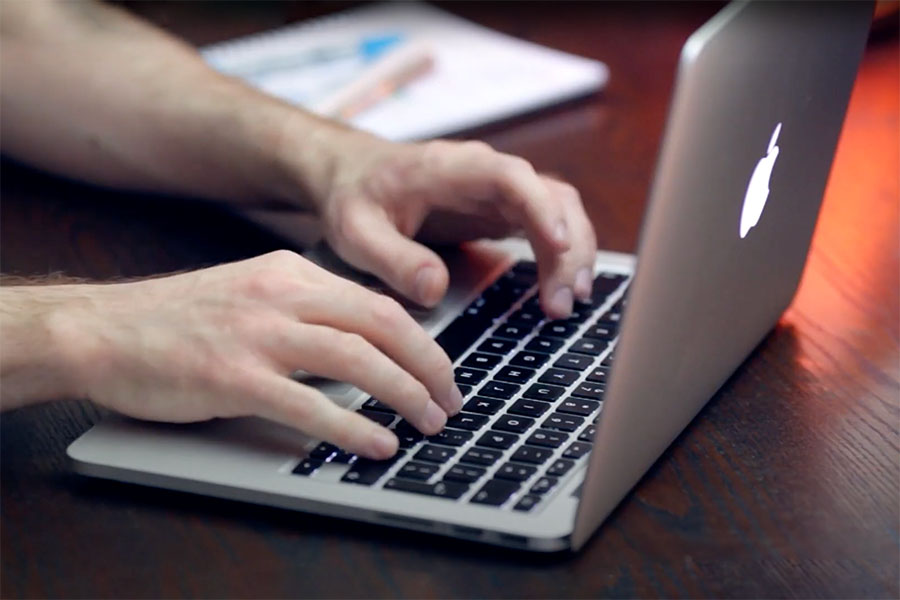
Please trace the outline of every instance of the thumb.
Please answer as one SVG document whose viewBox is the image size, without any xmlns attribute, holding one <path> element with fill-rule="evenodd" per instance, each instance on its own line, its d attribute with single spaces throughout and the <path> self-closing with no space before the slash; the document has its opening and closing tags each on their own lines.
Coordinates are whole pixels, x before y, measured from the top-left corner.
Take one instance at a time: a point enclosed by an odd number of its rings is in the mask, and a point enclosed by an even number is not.
<svg viewBox="0 0 900 600">
<path fill-rule="evenodd" d="M 436 305 L 445 295 L 449 280 L 449 275 L 446 266 L 436 253 L 402 234 L 379 208 L 360 203 L 343 212 L 342 221 L 329 237 L 332 247 L 341 258 L 356 267 L 380 278 L 392 288 L 416 302 L 428 307 Z"/>
</svg>

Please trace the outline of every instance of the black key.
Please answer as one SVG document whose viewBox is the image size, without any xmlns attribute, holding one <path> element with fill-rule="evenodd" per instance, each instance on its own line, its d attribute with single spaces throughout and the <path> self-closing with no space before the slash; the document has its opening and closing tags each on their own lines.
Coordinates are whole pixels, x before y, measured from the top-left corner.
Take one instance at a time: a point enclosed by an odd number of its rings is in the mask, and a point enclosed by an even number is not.
<svg viewBox="0 0 900 600">
<path fill-rule="evenodd" d="M 561 348 L 563 344 L 563 340 L 546 337 L 534 337 L 525 347 L 526 351 L 536 352 L 548 354 L 553 354 Z"/>
<path fill-rule="evenodd" d="M 578 373 L 573 371 L 554 368 L 548 368 L 542 375 L 539 380 L 539 382 L 565 386 L 570 385 L 579 378 Z"/>
<path fill-rule="evenodd" d="M 410 461 L 403 465 L 396 474 L 397 477 L 420 480 L 423 481 L 427 480 L 439 470 L 440 466 L 435 464 L 431 464 L 420 462 Z"/>
<path fill-rule="evenodd" d="M 547 469 L 546 474 L 548 476 L 560 477 L 566 474 L 574 465 L 574 461 L 566 459 L 558 459 Z"/>
<path fill-rule="evenodd" d="M 585 428 L 579 436 L 578 441 L 593 442 L 594 437 L 596 432 L 596 424 L 591 424 Z"/>
<path fill-rule="evenodd" d="M 608 341 L 614 338 L 617 334 L 617 328 L 612 328 L 607 325 L 598 324 L 591 327 L 584 333 L 584 337 L 597 339 L 605 341 Z"/>
<path fill-rule="evenodd" d="M 487 422 L 488 418 L 483 415 L 460 412 L 453 416 L 448 418 L 446 426 L 459 429 L 463 429 L 469 431 L 474 431 L 480 429 Z"/>
<path fill-rule="evenodd" d="M 489 466 L 493 464 L 504 455 L 501 451 L 485 448 L 473 447 L 466 452 L 460 459 L 461 462 Z"/>
<path fill-rule="evenodd" d="M 537 480 L 530 490 L 531 494 L 544 494 L 558 484 L 558 478 L 549 476 L 544 476 Z"/>
<path fill-rule="evenodd" d="M 612 309 L 608 312 L 604 313 L 598 321 L 597 325 L 606 325 L 612 328 L 618 328 L 620 324 L 622 317 L 622 313 L 615 310 L 616 309 Z"/>
<path fill-rule="evenodd" d="M 571 395 L 576 397 L 592 399 L 598 400 L 602 399 L 605 391 L 605 386 L 601 384 L 590 382 L 583 382 L 571 391 Z"/>
<path fill-rule="evenodd" d="M 493 430 L 484 434 L 476 443 L 476 445 L 502 449 L 507 449 L 513 445 L 518 439 L 518 435 Z"/>
<path fill-rule="evenodd" d="M 402 419 L 393 429 L 394 433 L 398 438 L 400 448 L 410 448 L 414 446 L 420 441 L 424 439 L 424 435 L 408 422 Z"/>
<path fill-rule="evenodd" d="M 319 460 L 325 460 L 340 450 L 334 445 L 327 442 L 322 442 L 311 451 L 308 457 Z"/>
<path fill-rule="evenodd" d="M 352 466 L 343 476 L 341 481 L 363 485 L 372 485 L 392 467 L 394 463 L 402 457 L 404 452 L 400 451 L 388 460 L 377 461 L 360 457 Z"/>
<path fill-rule="evenodd" d="M 578 371 L 582 371 L 592 365 L 593 359 L 587 356 L 569 353 L 565 353 L 554 364 L 555 367 Z"/>
<path fill-rule="evenodd" d="M 428 441 L 433 443 L 457 447 L 464 445 L 467 442 L 473 437 L 473 433 L 471 431 L 467 431 L 445 428 L 437 434 L 428 437 Z"/>
<path fill-rule="evenodd" d="M 458 481 L 466 483 L 471 483 L 476 481 L 482 477 L 487 470 L 483 468 L 461 465 L 455 465 L 448 470 L 444 475 L 444 480 Z"/>
<path fill-rule="evenodd" d="M 384 486 L 384 489 L 394 490 L 452 499 L 457 499 L 465 493 L 469 486 L 459 482 L 455 482 L 443 481 L 431 484 L 414 480 L 394 478 L 387 481 Z"/>
<path fill-rule="evenodd" d="M 492 426 L 493 429 L 508 431 L 516 433 L 522 433 L 531 427 L 535 423 L 534 419 L 515 415 L 510 415 L 506 414 L 499 417 Z"/>
<path fill-rule="evenodd" d="M 504 404 L 502 401 L 493 399 L 478 397 L 476 396 L 468 401 L 463 407 L 465 411 L 489 415 L 495 414 Z"/>
<path fill-rule="evenodd" d="M 601 273 L 594 280 L 592 288 L 592 305 L 596 307 L 602 305 L 609 295 L 617 289 L 626 278 L 626 276 L 612 273 Z"/>
<path fill-rule="evenodd" d="M 540 332 L 540 335 L 562 339 L 566 339 L 572 336 L 577 331 L 578 327 L 576 324 L 569 324 L 558 321 L 548 323 L 543 326 Z"/>
<path fill-rule="evenodd" d="M 469 500 L 473 503 L 500 506 L 521 486 L 518 482 L 500 479 L 491 479 Z"/>
<path fill-rule="evenodd" d="M 566 414 L 558 412 L 554 412 L 540 426 L 544 428 L 569 432 L 573 432 L 583 425 L 584 420 L 583 416 Z"/>
<path fill-rule="evenodd" d="M 457 384 L 465 384 L 474 385 L 479 383 L 487 376 L 487 372 L 483 370 L 474 369 L 466 367 L 457 367 L 455 370 L 455 380 Z"/>
<path fill-rule="evenodd" d="M 573 310 L 569 317 L 563 320 L 555 321 L 570 324 L 580 324 L 593 315 L 593 310 L 591 306 L 576 301 L 573 306 Z"/>
<path fill-rule="evenodd" d="M 536 276 L 537 272 L 537 263 L 534 261 L 525 260 L 521 260 L 514 265 L 511 270 L 516 273 L 528 273 Z"/>
<path fill-rule="evenodd" d="M 600 405 L 600 403 L 592 400 L 586 400 L 574 398 L 566 398 L 557 408 L 558 411 L 568 413 L 586 416 L 595 411 Z"/>
<path fill-rule="evenodd" d="M 501 369 L 495 376 L 496 379 L 501 381 L 519 384 L 525 383 L 535 374 L 536 370 L 520 367 L 512 367 L 508 366 Z"/>
<path fill-rule="evenodd" d="M 360 414 L 384 426 L 390 425 L 396 417 L 396 415 L 372 410 L 362 409 L 357 411 Z"/>
<path fill-rule="evenodd" d="M 587 376 L 587 380 L 596 383 L 606 384 L 608 382 L 609 374 L 609 370 L 603 367 L 597 367 Z"/>
<path fill-rule="evenodd" d="M 614 358 L 614 352 L 607 355 L 600 364 L 600 366 L 605 368 L 609 368 L 612 366 Z"/>
<path fill-rule="evenodd" d="M 495 477 L 503 479 L 508 479 L 516 481 L 524 481 L 530 478 L 537 470 L 537 466 L 509 462 L 501 466 L 495 474 Z"/>
<path fill-rule="evenodd" d="M 562 457 L 576 459 L 582 457 L 591 451 L 592 447 L 592 443 L 582 442 L 573 442 L 566 450 Z"/>
<path fill-rule="evenodd" d="M 527 352 L 523 351 L 515 355 L 509 362 L 510 365 L 532 368 L 538 368 L 546 362 L 549 356 L 545 354 L 532 352 Z"/>
<path fill-rule="evenodd" d="M 492 381 L 480 388 L 478 395 L 504 399 L 510 399 L 518 390 L 520 386 L 512 384 Z"/>
<path fill-rule="evenodd" d="M 537 464 L 541 464 L 547 460 L 552 455 L 553 451 L 549 449 L 534 446 L 522 445 L 514 452 L 511 458 L 513 460 L 525 463 Z"/>
<path fill-rule="evenodd" d="M 373 397 L 370 397 L 362 406 L 363 409 L 373 410 L 387 413 L 392 414 L 396 414 L 396 411 L 390 405 L 385 404 Z"/>
<path fill-rule="evenodd" d="M 492 334 L 495 336 L 512 340 L 520 340 L 530 333 L 532 328 L 524 325 L 504 324 L 496 329 Z"/>
<path fill-rule="evenodd" d="M 450 459 L 455 453 L 455 449 L 440 446 L 430 445 L 425 445 L 417 452 L 414 458 L 418 460 L 422 460 L 430 462 L 443 463 Z"/>
<path fill-rule="evenodd" d="M 469 355 L 462 363 L 464 367 L 489 370 L 495 367 L 503 358 L 495 355 L 478 353 L 477 352 Z"/>
<path fill-rule="evenodd" d="M 490 320 L 486 316 L 478 315 L 474 316 L 463 314 L 452 322 L 435 338 L 437 343 L 444 349 L 451 361 L 455 361 L 460 356 L 476 341 L 490 324 Z"/>
<path fill-rule="evenodd" d="M 471 385 L 457 384 L 457 386 L 463 396 L 464 397 L 465 397 L 470 393 L 473 388 Z"/>
<path fill-rule="evenodd" d="M 538 309 L 525 307 L 518 310 L 510 315 L 508 322 L 512 324 L 520 324 L 533 327 L 535 326 L 544 319 L 544 313 Z"/>
<path fill-rule="evenodd" d="M 547 384 L 539 383 L 528 388 L 523 394 L 523 396 L 528 398 L 549 401 L 551 402 L 557 400 L 565 392 L 564 388 Z"/>
<path fill-rule="evenodd" d="M 353 461 L 356 456 L 355 454 L 348 452 L 344 450 L 339 450 L 330 460 L 330 462 L 335 463 L 348 464 Z"/>
<path fill-rule="evenodd" d="M 489 338 L 480 345 L 477 350 L 480 352 L 491 353 L 501 355 L 505 355 L 515 347 L 515 342 L 498 338 Z"/>
<path fill-rule="evenodd" d="M 529 511 L 540 502 L 541 498 L 539 496 L 531 495 L 526 495 L 521 498 L 514 507 L 514 510 L 523 512 L 527 512 Z"/>
<path fill-rule="evenodd" d="M 556 448 L 563 444 L 568 439 L 568 435 L 555 431 L 543 429 L 538 429 L 528 438 L 527 443 L 539 446 Z"/>
<path fill-rule="evenodd" d="M 582 338 L 571 345 L 568 349 L 571 352 L 589 355 L 592 356 L 597 356 L 603 352 L 607 347 L 607 343 L 602 341 L 588 338 Z"/>
<path fill-rule="evenodd" d="M 292 471 L 293 474 L 305 476 L 312 474 L 317 468 L 323 464 L 323 460 L 308 458 L 299 463 Z"/>
<path fill-rule="evenodd" d="M 550 408 L 551 404 L 540 401 L 528 399 L 518 399 L 508 410 L 509 414 L 514 414 L 532 417 L 539 417 Z"/>
</svg>

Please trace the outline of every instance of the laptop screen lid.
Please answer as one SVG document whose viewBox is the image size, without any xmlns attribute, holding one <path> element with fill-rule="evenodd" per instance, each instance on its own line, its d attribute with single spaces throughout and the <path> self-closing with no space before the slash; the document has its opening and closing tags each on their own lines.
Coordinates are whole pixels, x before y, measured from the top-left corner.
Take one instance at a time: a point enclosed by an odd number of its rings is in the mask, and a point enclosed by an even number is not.
<svg viewBox="0 0 900 600">
<path fill-rule="evenodd" d="M 639 247 L 637 269 L 621 331 L 614 366 L 575 523 L 571 545 L 578 548 L 770 330 L 791 301 L 800 280 L 843 120 L 872 16 L 871 2 L 753 2 L 730 4 L 692 35 L 682 50 L 673 99 Z"/>
</svg>

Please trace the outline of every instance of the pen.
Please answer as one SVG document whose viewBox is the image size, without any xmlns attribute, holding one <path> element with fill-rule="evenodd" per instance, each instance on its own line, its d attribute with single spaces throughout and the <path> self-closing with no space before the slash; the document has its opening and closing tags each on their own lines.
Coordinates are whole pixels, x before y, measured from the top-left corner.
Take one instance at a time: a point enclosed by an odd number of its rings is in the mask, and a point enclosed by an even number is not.
<svg viewBox="0 0 900 600">
<path fill-rule="evenodd" d="M 393 48 L 367 67 L 357 78 L 311 106 L 314 111 L 326 116 L 348 120 L 387 97 L 432 69 L 434 65 L 433 53 L 428 44 L 422 41 L 412 41 Z"/>
</svg>

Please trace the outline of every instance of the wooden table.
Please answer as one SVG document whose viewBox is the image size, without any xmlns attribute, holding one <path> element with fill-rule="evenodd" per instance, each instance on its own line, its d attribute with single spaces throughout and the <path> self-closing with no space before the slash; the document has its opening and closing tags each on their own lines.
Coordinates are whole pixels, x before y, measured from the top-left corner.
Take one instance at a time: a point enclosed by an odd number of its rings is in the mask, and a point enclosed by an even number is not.
<svg viewBox="0 0 900 600">
<path fill-rule="evenodd" d="M 781 322 L 578 555 L 534 556 L 435 537 L 256 506 L 84 479 L 71 473 L 64 453 L 66 446 L 101 416 L 89 402 L 55 403 L 2 415 L 2 597 L 650 597 L 899 597 L 898 584 L 898 459 L 898 40 L 894 23 L 874 35 L 862 64 L 802 286 Z M 716 5 L 468 4 L 451 5 L 449 9 L 508 33 L 609 62 L 613 80 L 601 95 L 475 132 L 475 136 L 572 181 L 581 191 L 604 247 L 633 251 L 650 180 L 679 48 L 690 32 L 716 10 Z M 150 274 L 249 257 L 279 247 L 284 242 L 212 205 L 182 203 L 94 189 L 41 174 L 5 161 L 2 165 L 2 272 L 26 274 L 64 273 L 97 278 Z M 130 7 L 199 44 L 271 27 L 342 5 L 320 4 L 149 3 Z"/>
</svg>

